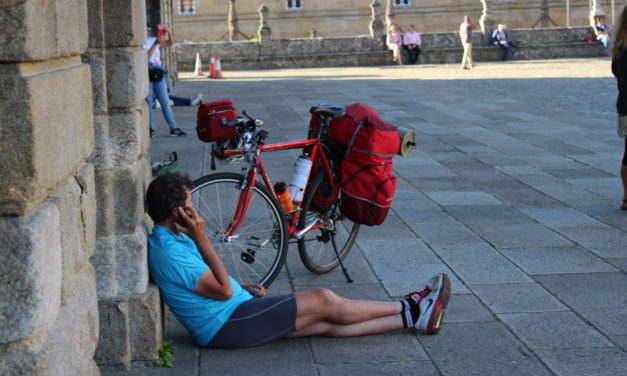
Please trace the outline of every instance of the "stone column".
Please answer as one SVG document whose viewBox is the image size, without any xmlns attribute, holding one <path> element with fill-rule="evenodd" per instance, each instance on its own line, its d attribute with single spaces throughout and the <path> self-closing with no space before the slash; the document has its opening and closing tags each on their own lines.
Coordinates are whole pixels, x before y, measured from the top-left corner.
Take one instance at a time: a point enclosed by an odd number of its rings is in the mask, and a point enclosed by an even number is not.
<svg viewBox="0 0 627 376">
<path fill-rule="evenodd" d="M 96 271 L 96 277 L 100 327 L 99 340 L 95 358 L 99 365 L 119 369 L 129 369 L 133 361 L 157 360 L 161 339 L 160 309 L 157 290 L 148 287 L 147 252 L 147 225 L 144 212 L 144 193 L 150 180 L 148 113 L 145 99 L 147 94 L 147 55 L 142 46 L 146 39 L 146 15 L 145 0 L 89 0 L 90 44 L 85 58 L 94 68 L 92 75 L 96 142 L 95 149 L 89 160 L 95 167 L 97 205 L 96 220 L 96 249 L 91 261 Z"/>
<path fill-rule="evenodd" d="M 379 17 L 379 10 L 381 5 L 378 0 L 373 0 L 370 5 L 371 11 L 371 21 L 369 26 L 370 34 L 371 38 L 378 42 L 382 42 L 384 33 L 383 32 L 383 24 Z"/>
<path fill-rule="evenodd" d="M 0 24 L 4 26 L 0 38 L 0 89 L 3 94 L 0 104 L 0 242 L 0 362 L 0 375 L 98 375 L 99 371 L 93 359 L 98 337 L 98 317 L 94 269 L 89 262 L 95 247 L 95 226 L 96 202 L 94 168 L 87 160 L 94 149 L 94 125 L 91 75 L 93 71 L 82 58 L 88 47 L 88 0 L 64 1 L 25 0 L 3 2 L 0 8 Z"/>
<path fill-rule="evenodd" d="M 481 0 L 482 6 L 482 14 L 479 23 L 482 32 L 484 37 L 484 42 L 488 45 L 492 44 L 491 36 L 492 32 L 496 27 L 496 21 L 491 13 L 492 9 L 491 5 L 494 4 L 495 0 Z"/>
<path fill-rule="evenodd" d="M 596 23 L 594 18 L 601 16 L 605 17 L 605 12 L 602 8 L 600 0 L 591 0 L 590 11 L 589 18 L 591 27 L 595 27 Z"/>
<path fill-rule="evenodd" d="M 394 10 L 393 4 L 393 0 L 387 0 L 385 19 L 385 34 L 387 34 L 391 25 L 396 23 L 395 15 Z"/>
<path fill-rule="evenodd" d="M 258 31 L 258 37 L 259 43 L 265 43 L 271 40 L 271 35 L 272 31 L 270 27 L 267 22 L 267 17 L 268 9 L 263 3 L 258 9 L 260 19 L 260 23 Z"/>
<path fill-rule="evenodd" d="M 238 18 L 236 10 L 235 5 L 236 0 L 229 0 L 228 24 L 228 37 L 230 42 L 234 41 L 239 39 L 241 33 L 238 26 Z"/>
</svg>

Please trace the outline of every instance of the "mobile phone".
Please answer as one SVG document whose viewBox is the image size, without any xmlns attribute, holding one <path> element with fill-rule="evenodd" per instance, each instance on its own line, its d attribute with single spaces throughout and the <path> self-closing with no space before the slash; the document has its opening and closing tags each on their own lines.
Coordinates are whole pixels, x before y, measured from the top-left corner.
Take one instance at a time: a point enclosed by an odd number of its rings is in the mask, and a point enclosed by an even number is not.
<svg viewBox="0 0 627 376">
<path fill-rule="evenodd" d="M 173 218 L 176 224 L 177 223 L 179 226 L 184 227 L 188 227 L 188 223 L 185 220 L 180 214 L 178 210 L 178 208 L 176 208 L 173 213 Z M 191 208 L 187 207 L 183 207 L 183 209 L 188 216 L 192 216 L 192 212 Z"/>
</svg>

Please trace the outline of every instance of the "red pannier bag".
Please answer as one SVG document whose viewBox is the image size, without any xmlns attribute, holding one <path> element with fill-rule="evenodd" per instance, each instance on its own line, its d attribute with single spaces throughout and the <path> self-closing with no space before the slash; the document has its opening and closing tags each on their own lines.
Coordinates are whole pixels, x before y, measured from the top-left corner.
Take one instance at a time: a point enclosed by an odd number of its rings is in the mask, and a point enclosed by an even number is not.
<svg viewBox="0 0 627 376">
<path fill-rule="evenodd" d="M 196 126 L 197 137 L 204 142 L 218 142 L 228 140 L 236 137 L 236 128 L 232 126 L 225 126 L 225 124 L 237 118 L 237 111 L 234 107 L 232 101 L 227 99 L 209 103 L 204 103 L 198 108 L 197 115 L 197 128 Z"/>
<path fill-rule="evenodd" d="M 371 107 L 360 103 L 346 107 L 346 116 L 331 121 L 329 132 L 329 137 L 338 144 L 347 146 L 347 150 L 340 167 L 340 210 L 342 214 L 355 223 L 372 226 L 381 224 L 386 218 L 392 203 L 397 183 L 397 179 L 393 173 L 393 157 L 398 153 L 400 146 L 400 140 L 396 127 L 383 121 Z"/>
</svg>

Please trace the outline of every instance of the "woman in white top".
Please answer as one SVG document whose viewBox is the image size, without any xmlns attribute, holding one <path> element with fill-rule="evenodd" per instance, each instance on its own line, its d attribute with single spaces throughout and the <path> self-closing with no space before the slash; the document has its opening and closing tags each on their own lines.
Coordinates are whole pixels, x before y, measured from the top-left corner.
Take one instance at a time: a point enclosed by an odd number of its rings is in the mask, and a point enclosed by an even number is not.
<svg viewBox="0 0 627 376">
<path fill-rule="evenodd" d="M 169 136 L 176 137 L 186 136 L 186 133 L 177 127 L 173 114 L 169 105 L 167 78 L 168 71 L 162 64 L 160 53 L 160 47 L 168 47 L 174 44 L 174 38 L 172 32 L 162 25 L 159 25 L 160 29 L 157 37 L 150 35 L 151 30 L 148 26 L 147 42 L 142 47 L 148 51 L 149 75 L 149 91 L 147 99 L 149 110 L 150 136 L 153 137 L 155 133 L 153 114 L 152 108 L 155 96 L 160 104 L 165 119 L 170 129 Z"/>
<path fill-rule="evenodd" d="M 387 39 L 386 43 L 389 50 L 392 50 L 393 54 L 393 61 L 398 62 L 399 65 L 403 65 L 401 52 L 402 40 L 401 34 L 399 28 L 395 25 L 391 25 L 389 31 L 387 35 Z"/>
</svg>

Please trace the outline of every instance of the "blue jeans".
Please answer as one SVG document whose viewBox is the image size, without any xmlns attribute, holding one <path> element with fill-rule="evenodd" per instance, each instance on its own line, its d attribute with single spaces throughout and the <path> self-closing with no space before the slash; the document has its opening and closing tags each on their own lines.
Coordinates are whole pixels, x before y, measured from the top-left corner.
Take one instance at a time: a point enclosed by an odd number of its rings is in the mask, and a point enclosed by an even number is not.
<svg viewBox="0 0 627 376">
<path fill-rule="evenodd" d="M 171 129 L 176 129 L 177 127 L 173 114 L 169 105 L 169 100 L 166 75 L 165 73 L 162 80 L 154 83 L 150 82 L 147 100 L 149 108 L 149 120 L 150 128 L 154 130 L 153 107 L 154 97 L 155 95 L 161 106 L 164 118 Z"/>
<path fill-rule="evenodd" d="M 598 42 L 599 41 L 603 44 L 605 52 L 606 51 L 608 51 L 610 39 L 607 35 L 603 34 L 599 35 L 597 38 Z"/>
<path fill-rule="evenodd" d="M 511 46 L 510 42 L 506 41 L 502 42 L 504 41 L 498 43 L 499 47 L 501 47 L 503 51 L 503 53 L 501 59 L 502 60 L 506 60 L 509 52 L 513 54 L 514 52 L 513 48 Z"/>
<path fill-rule="evenodd" d="M 178 97 L 172 94 L 169 94 L 169 99 L 173 101 L 175 107 L 176 106 L 191 106 L 192 101 L 196 98 L 186 98 Z"/>
</svg>

